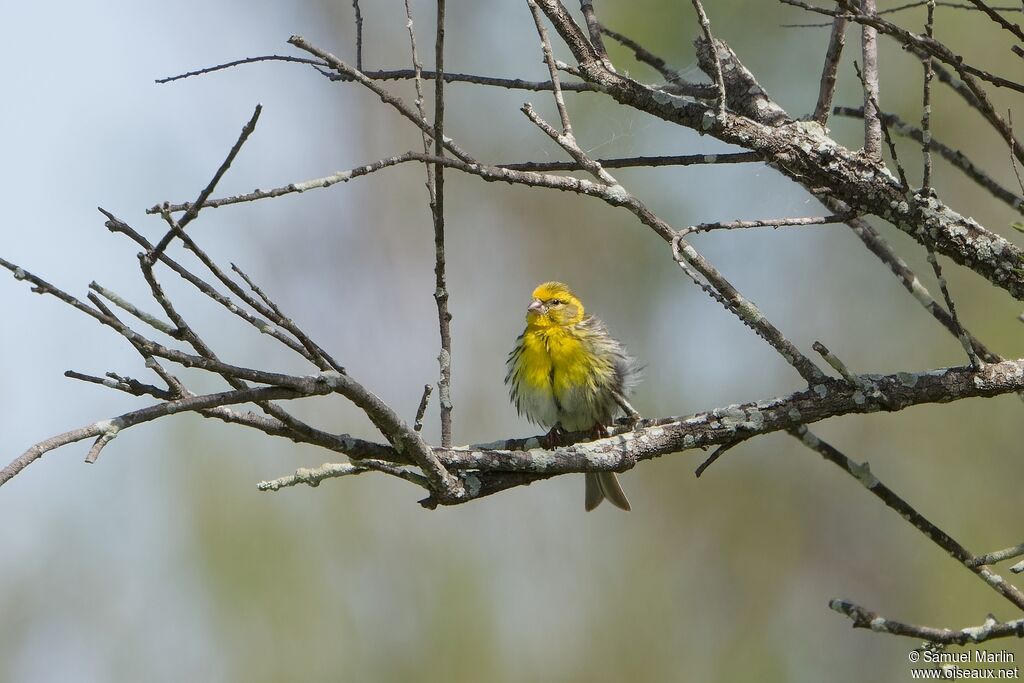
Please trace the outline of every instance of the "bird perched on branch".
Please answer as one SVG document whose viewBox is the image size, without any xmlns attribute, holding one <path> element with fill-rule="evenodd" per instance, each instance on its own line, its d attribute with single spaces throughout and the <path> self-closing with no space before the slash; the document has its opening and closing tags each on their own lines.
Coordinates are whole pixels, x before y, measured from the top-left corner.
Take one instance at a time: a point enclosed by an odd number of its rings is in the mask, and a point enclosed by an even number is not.
<svg viewBox="0 0 1024 683">
<path fill-rule="evenodd" d="M 508 357 L 505 382 L 509 387 L 510 397 L 518 412 L 534 423 L 551 429 L 550 436 L 554 439 L 558 433 L 591 430 L 598 436 L 619 414 L 624 413 L 635 419 L 640 417 L 628 402 L 627 396 L 638 380 L 640 368 L 621 343 L 610 336 L 604 324 L 597 318 L 586 315 L 583 305 L 566 284 L 547 281 L 536 288 L 526 314 L 527 325 Z M 585 509 L 590 512 L 606 498 L 614 505 L 628 512 L 630 505 L 613 472 L 586 473 Z"/>
</svg>

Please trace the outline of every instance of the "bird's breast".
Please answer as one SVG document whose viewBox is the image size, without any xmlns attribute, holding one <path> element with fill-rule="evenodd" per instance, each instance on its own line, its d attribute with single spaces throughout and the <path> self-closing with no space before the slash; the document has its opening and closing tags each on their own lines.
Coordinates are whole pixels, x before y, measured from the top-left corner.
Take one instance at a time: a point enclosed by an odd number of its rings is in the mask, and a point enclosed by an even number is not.
<svg viewBox="0 0 1024 683">
<path fill-rule="evenodd" d="M 582 340 L 568 330 L 558 328 L 532 331 L 528 330 L 524 336 L 523 360 L 525 371 L 523 379 L 530 386 L 538 388 L 545 387 L 556 395 L 592 382 L 592 361 Z"/>
</svg>

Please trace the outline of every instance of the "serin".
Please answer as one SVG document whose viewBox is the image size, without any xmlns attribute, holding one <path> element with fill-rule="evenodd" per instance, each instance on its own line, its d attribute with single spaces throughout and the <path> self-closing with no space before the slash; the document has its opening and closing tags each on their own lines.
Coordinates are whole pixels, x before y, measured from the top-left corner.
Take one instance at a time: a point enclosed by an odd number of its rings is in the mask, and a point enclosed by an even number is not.
<svg viewBox="0 0 1024 683">
<path fill-rule="evenodd" d="M 639 379 L 640 368 L 621 343 L 610 336 L 605 325 L 596 317 L 586 315 L 583 305 L 566 284 L 552 281 L 541 284 L 533 292 L 526 316 L 527 325 L 508 357 L 505 382 L 509 387 L 510 397 L 518 412 L 532 422 L 550 430 L 552 438 L 558 433 L 592 430 L 597 436 L 623 412 L 637 417 L 627 399 L 629 392 Z M 590 512 L 606 498 L 617 507 L 627 511 L 631 508 L 614 472 L 586 473 L 585 509 Z"/>
</svg>

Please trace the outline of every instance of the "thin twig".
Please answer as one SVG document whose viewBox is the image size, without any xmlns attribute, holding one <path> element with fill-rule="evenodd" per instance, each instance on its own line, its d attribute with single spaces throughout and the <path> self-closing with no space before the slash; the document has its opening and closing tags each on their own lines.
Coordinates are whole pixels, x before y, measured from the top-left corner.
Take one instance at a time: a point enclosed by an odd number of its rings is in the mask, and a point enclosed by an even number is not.
<svg viewBox="0 0 1024 683">
<path fill-rule="evenodd" d="M 928 4 L 928 0 L 917 0 L 897 7 L 877 10 L 877 16 L 888 15 L 924 6 Z M 956 2 L 942 1 L 935 2 L 936 7 L 973 11 L 978 11 L 977 7 Z M 827 23 L 785 23 L 779 25 L 784 28 L 825 28 L 831 25 Z M 1024 11 L 1021 7 L 1012 7 L 1003 6 L 992 8 L 999 11 L 1018 12 Z"/>
<path fill-rule="evenodd" d="M 979 643 L 998 638 L 1015 637 L 1019 638 L 1024 637 L 1024 618 L 1002 623 L 990 617 L 983 625 L 954 630 L 909 624 L 888 619 L 849 601 L 843 600 L 831 600 L 828 607 L 852 619 L 854 628 L 866 628 L 873 631 L 911 637 L 932 643 L 948 645 L 965 645 L 969 643 Z"/>
<path fill-rule="evenodd" d="M 947 284 L 934 250 L 929 247 L 927 251 L 929 262 L 937 279 L 958 339 L 967 354 L 972 367 L 976 369 L 980 368 L 981 362 L 968 335 L 964 331 L 959 321 L 953 301 L 949 292 Z"/>
<path fill-rule="evenodd" d="M 819 93 L 812 119 L 824 126 L 831 111 L 831 104 L 835 91 L 838 70 L 845 41 L 845 34 L 849 20 L 843 17 L 834 17 L 831 33 L 820 80 Z"/>
<path fill-rule="evenodd" d="M 107 373 L 106 377 L 98 377 L 74 371 L 69 370 L 64 373 L 65 377 L 104 386 L 115 389 L 137 396 L 150 396 L 162 400 L 173 400 L 176 396 L 171 392 L 152 385 L 139 382 L 130 378 L 118 376 L 114 373 Z"/>
<path fill-rule="evenodd" d="M 1012 114 L 1011 110 L 1007 110 L 1007 119 L 1009 130 L 1009 136 L 1010 158 L 1011 165 L 1021 191 L 1024 193 L 1024 180 L 1022 180 L 1021 174 L 1016 158 L 1013 153 L 1013 149 L 1015 144 L 1015 140 L 1013 130 Z M 1024 199 L 1022 199 L 1021 204 L 1024 205 Z"/>
<path fill-rule="evenodd" d="M 323 60 L 336 72 L 347 77 L 365 87 L 375 94 L 384 103 L 390 106 L 420 129 L 433 137 L 435 132 L 433 126 L 404 103 L 402 99 L 392 94 L 357 69 L 349 65 L 334 55 L 311 44 L 301 36 L 294 35 L 289 38 L 288 42 L 296 47 L 316 56 Z M 450 139 L 442 140 L 443 148 L 460 160 L 469 163 L 476 161 Z M 435 76 L 442 72 L 442 68 L 435 68 Z"/>
<path fill-rule="evenodd" d="M 728 230 L 767 227 L 776 228 L 790 226 L 806 226 L 839 223 L 844 223 L 852 218 L 853 214 L 835 214 L 824 216 L 775 219 L 751 220 L 740 220 L 728 222 L 703 223 L 680 230 L 679 234 L 685 236 L 691 234 L 703 233 L 718 230 Z"/>
<path fill-rule="evenodd" d="M 712 34 L 710 23 L 700 0 L 692 0 L 693 7 L 697 13 L 703 34 L 709 45 L 713 58 L 711 62 L 712 73 L 710 74 L 717 89 L 716 110 L 718 114 L 724 113 L 725 107 L 726 93 L 721 64 L 718 52 L 718 46 Z"/>
<path fill-rule="evenodd" d="M 694 473 L 697 478 L 701 477 L 703 473 L 723 455 L 728 451 L 742 443 L 742 439 L 718 447 L 697 467 Z"/>
<path fill-rule="evenodd" d="M 881 133 L 884 138 L 891 157 L 896 167 L 902 191 L 905 195 L 910 195 L 910 186 L 904 169 L 899 159 L 896 147 L 887 126 L 880 115 L 880 107 L 877 100 L 872 96 L 870 99 L 871 104 L 870 111 L 874 112 L 878 124 L 880 128 Z M 857 75 L 860 80 L 866 94 L 869 90 L 869 86 L 865 76 L 855 60 L 854 67 Z M 865 124 L 867 127 L 867 120 L 865 117 Z M 880 161 L 880 157 L 876 160 Z"/>
<path fill-rule="evenodd" d="M 441 76 L 446 84 L 459 83 L 497 87 L 515 90 L 540 91 L 551 91 L 553 87 L 551 81 L 533 81 L 516 78 L 505 78 L 455 72 L 446 72 Z M 412 80 L 416 78 L 414 69 L 394 69 L 392 70 L 371 70 L 362 72 L 363 76 L 370 80 Z M 598 85 L 585 82 L 562 82 L 563 91 L 580 92 L 601 92 L 602 88 Z M 358 80 L 346 74 L 335 73 L 329 75 L 330 80 L 342 82 Z M 435 76 L 434 70 L 423 66 L 420 77 L 424 80 L 433 80 Z M 694 84 L 694 88 L 707 88 L 707 86 Z M 319 62 L 315 62 L 316 66 L 321 66 Z"/>
<path fill-rule="evenodd" d="M 1024 34 L 1019 25 L 1009 22 L 998 13 L 995 8 L 991 7 L 981 0 L 968 0 L 978 9 L 988 15 L 993 22 L 997 23 L 1000 27 L 1009 32 L 1019 41 L 1024 41 Z"/>
<path fill-rule="evenodd" d="M 289 62 L 315 66 L 321 68 L 328 68 L 328 64 L 318 60 L 292 56 L 272 55 L 265 55 L 235 60 L 225 63 L 154 80 L 158 84 L 163 84 L 224 70 L 238 66 L 255 63 L 274 61 Z"/>
<path fill-rule="evenodd" d="M 206 199 L 202 208 L 214 208 L 264 199 L 272 198 L 294 193 L 302 193 L 312 189 L 327 188 L 339 183 L 345 183 L 356 178 L 373 173 L 388 167 L 412 161 L 420 161 L 423 155 L 417 157 L 412 152 L 378 160 L 369 164 L 364 164 L 345 171 L 339 171 L 331 175 L 289 184 L 266 191 L 257 190 L 252 192 L 215 199 Z M 195 204 L 191 202 L 157 205 L 146 210 L 146 214 L 159 214 L 162 210 L 174 213 L 191 210 Z"/>
<path fill-rule="evenodd" d="M 319 345 L 310 338 L 281 309 L 237 264 L 231 263 L 231 268 L 250 288 L 262 301 L 268 310 L 273 313 L 272 319 L 275 324 L 283 328 L 293 335 L 305 351 L 303 355 L 321 370 L 332 369 L 339 372 L 345 372 L 344 367 Z M 268 330 L 261 328 L 261 332 L 268 334 Z"/>
<path fill-rule="evenodd" d="M 274 326 L 251 314 L 247 310 L 219 292 L 211 285 L 182 266 L 164 253 L 159 256 L 160 262 L 168 266 L 182 278 L 191 284 L 199 291 L 213 300 L 263 333 L 268 334 L 312 362 L 314 360 L 299 342 L 284 334 Z M 152 244 L 126 223 L 104 209 L 98 209 L 108 218 L 107 229 L 127 236 L 148 252 L 152 248 Z M 184 240 L 187 246 L 192 240 L 186 234 Z M 265 315 L 268 309 L 254 306 Z"/>
<path fill-rule="evenodd" d="M 989 553 L 976 557 L 972 563 L 973 566 L 990 565 L 1020 556 L 1024 554 L 1024 543 L 1020 544 Z"/>
<path fill-rule="evenodd" d="M 226 275 L 194 241 L 189 235 L 178 232 L 182 241 L 217 278 L 247 304 L 290 332 L 300 341 L 298 345 L 277 330 L 254 318 L 222 296 L 201 280 L 176 264 L 164 254 L 159 254 L 160 261 L 170 266 L 206 294 L 264 332 L 272 335 L 300 353 L 322 371 L 344 373 L 344 369 L 294 325 L 267 296 L 262 293 L 247 276 L 236 269 L 266 303 L 262 304 L 251 297 Z M 217 356 L 183 319 L 165 295 L 153 272 L 153 265 L 142 255 L 140 265 L 154 297 L 177 327 L 178 337 L 188 342 L 203 359 L 219 364 Z M 325 444 L 335 443 L 335 437 L 315 428 L 296 418 L 283 409 L 267 401 L 256 401 L 257 405 L 266 413 L 277 420 L 295 437 L 301 437 L 312 443 Z M 108 212 L 101 210 L 110 220 L 107 225 L 129 236 L 151 253 L 150 244 L 128 226 Z M 245 382 L 230 369 L 215 369 L 236 391 L 248 388 Z M 139 342 L 137 336 L 125 334 L 127 338 L 144 357 L 157 353 Z M 174 230 L 175 224 L 165 210 L 161 215 Z M 371 420 L 384 432 L 383 421 L 371 416 Z M 171 387 L 174 378 L 164 377 Z M 160 372 L 158 363 L 154 369 Z M 108 316 L 114 316 L 104 309 Z M 183 393 L 179 385 L 174 385 Z"/>
<path fill-rule="evenodd" d="M 763 158 L 756 152 L 735 152 L 733 153 L 653 156 L 643 156 L 623 158 L 600 158 L 594 160 L 603 167 L 611 169 L 622 168 L 702 165 L 761 162 Z M 570 170 L 586 170 L 579 163 L 572 161 L 555 161 L 551 162 L 529 162 L 496 164 L 498 168 L 527 171 L 544 172 Z"/>
<path fill-rule="evenodd" d="M 287 317 L 282 315 L 277 305 L 262 303 L 268 300 L 259 288 L 245 275 L 239 269 L 235 268 L 260 299 L 254 298 L 225 273 L 213 260 L 187 233 L 179 232 L 178 236 L 186 248 L 193 253 L 214 276 L 236 296 L 253 309 L 293 335 L 299 343 L 296 350 L 323 372 L 330 369 L 343 373 L 345 369 L 338 364 L 316 344 L 311 340 Z M 241 317 L 264 333 L 273 336 L 295 350 L 296 345 L 283 340 L 288 338 L 264 323 L 233 308 L 229 301 L 217 301 L 228 307 L 229 311 Z M 164 211 L 161 216 L 174 228 L 174 223 L 168 212 Z M 145 265 L 152 267 L 147 260 Z M 203 288 L 203 293 L 209 293 Z M 220 297 L 214 296 L 215 301 Z"/>
<path fill-rule="evenodd" d="M 931 85 L 934 75 L 931 58 L 923 60 L 924 71 L 922 107 L 922 136 L 923 176 L 921 192 L 927 198 L 931 193 L 932 160 L 930 151 L 931 135 Z M 928 0 L 926 27 L 926 37 L 933 38 L 935 0 Z"/>
<path fill-rule="evenodd" d="M 611 64 L 602 37 L 601 25 L 597 19 L 593 5 L 593 0 L 580 0 L 581 9 L 590 37 L 591 42 L 599 57 L 604 61 L 607 68 L 611 68 Z"/>
<path fill-rule="evenodd" d="M 425 120 L 426 116 L 422 83 L 423 79 L 423 68 L 419 59 L 410 0 L 403 0 L 407 19 L 406 26 L 410 41 L 411 60 L 413 65 L 413 78 L 416 95 L 415 106 L 420 117 Z M 426 131 L 420 130 L 424 153 L 429 153 L 429 138 Z M 433 193 L 432 169 L 431 165 L 426 165 L 428 177 L 428 193 Z M 443 81 L 448 74 L 442 74 Z"/>
<path fill-rule="evenodd" d="M 916 0 L 916 1 L 885 10 L 878 11 L 879 15 L 890 14 L 926 5 L 931 0 Z M 952 2 L 940 0 L 934 4 L 938 7 L 975 11 L 980 8 L 956 2 Z M 1021 7 L 1003 6 L 992 8 L 999 11 L 1020 12 L 1024 11 Z"/>
<path fill-rule="evenodd" d="M 815 341 L 811 347 L 834 369 L 847 381 L 856 386 L 860 386 L 862 383 L 860 378 L 849 370 L 845 363 L 842 361 L 823 344 L 819 341 Z"/>
<path fill-rule="evenodd" d="M 1024 593 L 983 565 L 977 565 L 977 559 L 962 545 L 930 521 L 906 501 L 877 479 L 867 463 L 856 463 L 840 451 L 816 436 L 804 425 L 788 431 L 805 445 L 855 478 L 871 493 L 893 510 L 930 540 L 979 577 L 989 586 L 1020 609 L 1024 609 Z"/>
<path fill-rule="evenodd" d="M 863 89 L 864 93 L 864 152 L 869 158 L 881 161 L 881 122 L 879 116 L 879 80 L 877 56 L 877 30 L 872 26 L 863 23 L 862 28 Z M 869 16 L 876 12 L 876 0 L 859 0 L 862 13 Z"/>
<path fill-rule="evenodd" d="M 815 384 L 825 377 L 824 373 L 806 356 L 795 347 L 773 324 L 769 322 L 753 303 L 747 299 L 737 290 L 702 256 L 680 236 L 676 235 L 672 240 L 673 257 L 687 275 L 692 279 L 717 301 L 736 316 L 777 351 L 809 384 Z M 706 278 L 710 285 L 704 285 L 696 273 Z M 648 217 L 648 212 L 644 211 L 643 216 Z"/>
<path fill-rule="evenodd" d="M 249 193 L 208 200 L 204 203 L 204 208 L 215 208 L 277 197 L 295 193 L 301 193 L 314 189 L 326 188 L 394 166 L 413 161 L 435 163 L 434 158 L 410 152 L 364 164 L 326 176 L 285 185 L 267 190 L 257 190 Z M 605 168 L 655 167 L 677 165 L 684 166 L 695 165 L 762 162 L 762 156 L 755 152 L 739 152 L 735 153 L 660 156 L 599 159 L 594 160 Z M 542 172 L 569 170 L 586 170 L 577 161 L 502 163 L 493 168 L 513 171 Z M 153 206 L 146 213 L 159 213 L 162 209 L 174 213 L 189 210 L 191 202 Z M 472 172 L 470 166 L 458 165 L 461 170 Z"/>
<path fill-rule="evenodd" d="M 419 432 L 422 430 L 423 420 L 433 388 L 432 384 L 426 384 L 417 409 L 414 420 L 414 431 Z"/>
<path fill-rule="evenodd" d="M 359 0 L 352 0 L 355 18 L 356 36 L 356 68 L 362 72 L 363 67 L 363 19 L 359 3 Z"/>
<path fill-rule="evenodd" d="M 262 104 L 257 104 L 251 117 L 243 127 L 241 132 L 235 143 L 211 180 L 201 192 L 192 206 L 177 223 L 177 228 L 182 231 L 198 214 L 207 199 L 212 193 L 248 138 L 254 131 L 262 110 Z M 147 256 L 150 263 L 154 262 L 169 244 L 175 235 L 175 229 L 168 231 Z"/>
<path fill-rule="evenodd" d="M 434 166 L 434 192 L 432 210 L 434 226 L 435 260 L 435 289 L 434 294 L 438 315 L 440 343 L 440 352 L 438 357 L 440 374 L 438 384 L 440 412 L 441 442 L 443 447 L 450 447 L 452 440 L 452 415 L 453 405 L 451 395 L 452 357 L 452 344 L 450 322 L 452 317 L 448 307 L 449 293 L 447 288 L 446 269 L 444 207 L 444 166 L 437 162 Z M 444 88 L 445 0 L 437 0 L 435 47 L 435 95 L 433 136 L 435 157 L 444 157 Z"/>
<path fill-rule="evenodd" d="M 554 59 L 550 41 L 538 7 L 533 0 L 528 0 L 528 5 L 534 20 L 535 26 L 541 41 L 543 55 L 553 87 L 554 98 L 562 129 L 562 134 L 566 136 L 572 136 L 572 127 L 562 93 L 558 69 Z"/>
<path fill-rule="evenodd" d="M 906 263 L 868 222 L 860 218 L 855 218 L 847 222 L 854 233 L 871 252 L 884 263 L 897 278 L 903 287 L 948 331 L 959 339 L 962 331 L 967 334 L 976 353 L 988 363 L 1001 362 L 1002 357 L 991 351 L 979 340 L 953 321 L 951 316 L 933 297 L 914 272 Z M 837 208 L 834 202 L 826 202 L 832 208 Z"/>
<path fill-rule="evenodd" d="M 602 25 L 601 29 L 602 33 L 610 37 L 632 51 L 639 62 L 646 64 L 654 69 L 672 86 L 672 90 L 677 94 L 712 100 L 716 98 L 718 93 L 717 86 L 690 82 L 684 79 L 678 71 L 670 67 L 665 60 L 644 47 L 634 40 Z M 563 90 L 569 90 L 573 84 L 566 84 L 562 83 Z"/>
<path fill-rule="evenodd" d="M 104 287 L 94 281 L 89 284 L 89 288 L 95 291 L 113 304 L 154 328 L 174 338 L 179 338 L 179 331 L 172 325 L 170 325 L 153 315 L 143 311 L 116 293 Z"/>
<path fill-rule="evenodd" d="M 1000 116 L 982 88 L 970 75 L 961 71 L 957 73 L 964 79 L 960 81 L 936 59 L 932 58 L 931 62 L 935 76 L 943 83 L 949 87 L 982 116 L 1007 142 L 1012 152 L 1017 160 L 1024 162 L 1024 148 L 1014 138 L 1008 122 Z"/>
<path fill-rule="evenodd" d="M 878 10 L 876 15 L 880 16 L 892 14 L 927 5 L 930 0 L 915 0 L 915 1 L 891 8 Z M 938 7 L 974 11 L 978 11 L 977 7 L 956 2 L 944 1 L 940 0 L 934 4 Z M 808 28 L 815 27 L 820 28 L 830 26 L 826 23 L 803 23 L 801 24 L 782 24 L 781 27 L 789 27 Z M 1018 12 L 1024 11 L 1021 7 L 1014 7 L 1003 6 L 992 8 L 999 11 Z"/>
<path fill-rule="evenodd" d="M 981 363 L 971 338 L 964 330 L 958 319 L 954 304 L 948 289 L 947 283 L 943 275 L 933 248 L 930 244 L 926 246 L 928 260 L 932 267 L 943 295 L 955 335 L 966 352 L 973 368 L 978 369 Z M 910 193 L 906 175 L 899 161 L 894 143 L 889 132 L 888 127 L 879 115 L 879 122 L 891 155 L 896 165 L 901 183 L 905 192 Z M 931 21 L 933 8 L 929 4 L 929 16 L 928 33 L 932 30 Z M 877 101 L 872 98 L 872 103 L 876 112 L 880 112 Z M 923 135 L 928 132 L 925 128 Z M 863 76 L 861 82 L 865 82 Z"/>
<path fill-rule="evenodd" d="M 962 56 L 956 54 L 941 42 L 915 34 L 874 14 L 870 15 L 851 10 L 853 0 L 838 0 L 842 9 L 835 10 L 815 6 L 801 0 L 779 0 L 780 2 L 832 17 L 843 16 L 864 26 L 869 26 L 889 35 L 908 48 L 922 55 L 929 55 L 952 67 L 964 81 L 965 86 L 977 100 L 985 104 L 987 119 L 994 110 L 983 89 L 977 83 L 975 78 L 981 79 L 1000 87 L 1004 87 L 1020 92 L 1024 92 L 1024 84 L 1001 77 L 966 63 Z M 942 75 L 937 68 L 936 73 L 942 81 Z M 995 126 L 1005 133 L 1004 128 Z"/>
<path fill-rule="evenodd" d="M 1024 215 L 1024 198 L 1001 185 L 985 173 L 962 152 L 952 148 L 929 136 L 928 149 L 939 153 L 940 156 L 992 195 L 1018 212 Z M 924 145 L 925 136 L 922 130 L 905 122 L 895 114 L 883 112 L 881 118 L 884 124 L 899 135 L 910 138 Z M 834 115 L 863 118 L 863 108 L 839 107 L 833 109 Z M 1016 159 L 1011 152 L 1011 163 L 1016 165 Z"/>
<path fill-rule="evenodd" d="M 4 484 L 26 467 L 51 451 L 68 444 L 117 432 L 142 423 L 152 421 L 173 414 L 192 411 L 199 411 L 205 408 L 251 402 L 255 400 L 270 400 L 295 398 L 301 395 L 293 389 L 285 387 L 260 387 L 243 391 L 230 391 L 191 397 L 165 402 L 130 412 L 52 437 L 34 445 L 0 471 L 0 485 Z"/>
<path fill-rule="evenodd" d="M 284 488 L 301 484 L 305 484 L 311 487 L 316 487 L 324 480 L 376 471 L 386 473 L 409 481 L 430 490 L 430 484 L 422 475 L 389 462 L 369 459 L 365 459 L 354 463 L 326 463 L 316 468 L 298 468 L 294 474 L 267 481 L 262 481 L 257 484 L 257 488 L 261 491 L 276 491 Z"/>
</svg>

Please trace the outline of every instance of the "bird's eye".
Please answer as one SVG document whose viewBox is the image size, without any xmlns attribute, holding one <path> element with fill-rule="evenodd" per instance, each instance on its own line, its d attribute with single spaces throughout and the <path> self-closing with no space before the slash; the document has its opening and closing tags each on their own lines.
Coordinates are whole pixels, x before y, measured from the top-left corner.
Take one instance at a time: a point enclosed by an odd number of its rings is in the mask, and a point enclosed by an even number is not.
<svg viewBox="0 0 1024 683">
<path fill-rule="evenodd" d="M 563 301 L 559 299 L 553 299 L 549 301 L 550 305 L 555 306 L 562 305 Z"/>
</svg>

